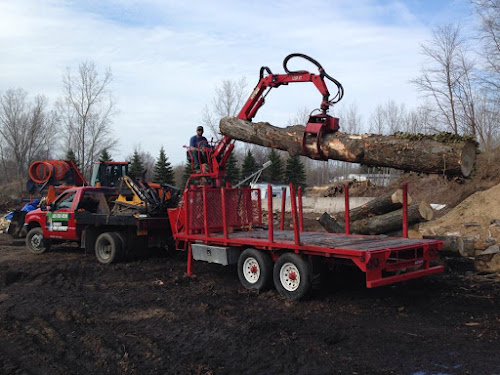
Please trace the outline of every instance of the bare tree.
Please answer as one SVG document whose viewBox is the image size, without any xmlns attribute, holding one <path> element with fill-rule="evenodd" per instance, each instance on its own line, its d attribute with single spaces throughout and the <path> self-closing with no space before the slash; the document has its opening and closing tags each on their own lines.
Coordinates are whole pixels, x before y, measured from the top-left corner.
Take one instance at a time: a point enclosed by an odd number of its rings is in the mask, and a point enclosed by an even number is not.
<svg viewBox="0 0 500 375">
<path fill-rule="evenodd" d="M 220 85 L 215 88 L 215 93 L 213 98 L 211 107 L 205 105 L 201 121 L 203 125 L 207 127 L 216 139 L 220 139 L 219 122 L 222 117 L 229 116 L 236 116 L 241 109 L 244 103 L 247 85 L 246 78 L 244 77 L 238 80 L 223 80 Z"/>
<path fill-rule="evenodd" d="M 343 107 L 337 113 L 336 117 L 338 117 L 340 121 L 340 127 L 341 131 L 345 133 L 358 134 L 362 132 L 364 127 L 362 118 L 359 112 L 357 105 L 355 103 L 351 103 L 347 108 Z"/>
<path fill-rule="evenodd" d="M 450 24 L 443 27 L 439 27 L 433 30 L 433 39 L 422 45 L 422 54 L 428 59 L 426 67 L 423 68 L 420 76 L 412 81 L 418 89 L 427 94 L 430 94 L 436 107 L 437 117 L 440 120 L 455 134 L 459 134 L 461 129 L 459 115 L 461 105 L 460 100 L 465 98 L 461 97 L 460 93 L 463 88 L 459 86 L 464 77 L 464 67 L 471 70 L 471 64 L 467 59 L 466 41 L 462 36 L 460 30 L 460 24 Z M 464 106 L 462 102 L 462 110 Z"/>
<path fill-rule="evenodd" d="M 384 110 L 381 104 L 378 104 L 374 112 L 371 116 L 369 120 L 369 127 L 368 131 L 371 133 L 380 134 L 384 134 L 386 130 L 386 128 L 384 116 Z"/>
<path fill-rule="evenodd" d="M 48 158 L 51 150 L 53 137 L 57 123 L 57 117 L 54 111 L 48 111 L 48 101 L 44 96 L 38 95 L 31 104 L 28 100 L 28 96 L 27 92 L 21 89 L 10 89 L 0 97 L 0 135 L 2 139 L 2 157 L 4 166 L 6 165 L 5 154 L 11 155 L 17 166 L 17 177 L 20 182 L 25 177 L 30 162 L 37 158 Z"/>
<path fill-rule="evenodd" d="M 480 143 L 482 150 L 488 153 L 500 146 L 500 99 L 492 100 L 492 98 L 485 95 L 486 96 L 480 96 L 476 103 L 476 123 L 478 124 L 477 129 L 477 137 Z"/>
<path fill-rule="evenodd" d="M 115 113 L 115 104 L 109 87 L 113 79 L 112 73 L 109 67 L 101 77 L 94 63 L 90 61 L 85 61 L 79 65 L 78 70 L 75 74 L 68 68 L 63 77 L 63 89 L 64 97 L 58 104 L 59 109 L 66 132 L 66 149 L 73 149 L 82 166 L 82 172 L 88 177 L 93 161 L 97 159 L 103 149 L 113 149 L 117 141 L 111 138 L 111 128 L 112 118 Z"/>
<path fill-rule="evenodd" d="M 481 21 L 480 34 L 483 49 L 482 54 L 485 60 L 488 73 L 483 76 L 483 81 L 490 89 L 494 89 L 498 97 L 500 90 L 500 0 L 472 0 L 476 12 L 479 16 Z"/>
</svg>

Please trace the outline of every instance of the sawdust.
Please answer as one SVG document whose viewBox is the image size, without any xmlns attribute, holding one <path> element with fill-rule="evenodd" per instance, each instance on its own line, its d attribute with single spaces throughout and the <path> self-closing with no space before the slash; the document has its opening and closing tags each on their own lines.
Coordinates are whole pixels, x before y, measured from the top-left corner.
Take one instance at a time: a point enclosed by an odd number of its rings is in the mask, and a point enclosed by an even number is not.
<svg viewBox="0 0 500 375">
<path fill-rule="evenodd" d="M 476 251 L 480 252 L 495 243 L 500 243 L 500 183 L 487 190 L 474 193 L 456 206 L 445 215 L 433 221 L 422 224 L 420 228 L 424 235 L 455 235 L 465 237 L 472 237 L 476 240 L 475 245 Z"/>
</svg>

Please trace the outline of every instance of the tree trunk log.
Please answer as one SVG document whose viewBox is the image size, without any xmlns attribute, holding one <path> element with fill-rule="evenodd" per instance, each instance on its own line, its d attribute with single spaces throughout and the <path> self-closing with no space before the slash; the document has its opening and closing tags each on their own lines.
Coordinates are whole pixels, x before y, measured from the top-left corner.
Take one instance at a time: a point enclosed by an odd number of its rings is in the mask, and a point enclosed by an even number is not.
<svg viewBox="0 0 500 375">
<path fill-rule="evenodd" d="M 394 211 L 402 207 L 403 199 L 403 193 L 402 189 L 398 189 L 393 193 L 389 193 L 378 197 L 360 206 L 353 209 L 349 212 L 350 221 L 354 222 L 372 216 L 379 215 Z M 338 222 L 345 222 L 345 212 L 339 212 L 331 217 Z M 408 194 L 408 205 L 411 205 L 412 201 L 411 197 Z"/>
<path fill-rule="evenodd" d="M 394 135 L 388 136 L 371 134 L 353 135 L 337 132 L 323 135 L 319 141 L 320 145 L 320 153 L 323 158 L 363 164 L 368 166 L 387 167 L 408 171 L 445 174 L 449 176 L 469 176 L 473 169 L 477 145 L 471 141 L 452 141 L 442 142 L 423 136 L 407 137 Z M 220 129 L 221 133 L 233 139 L 255 144 L 287 151 L 291 154 L 308 156 L 312 158 L 316 151 L 316 143 L 312 142 L 307 147 L 307 152 L 302 149 L 302 140 L 304 133 L 304 126 L 298 125 L 280 128 L 265 122 L 254 123 L 233 117 L 226 117 L 220 120 Z"/>
<path fill-rule="evenodd" d="M 384 234 L 401 230 L 402 226 L 402 209 L 394 211 L 385 214 L 363 219 L 350 223 L 350 229 L 351 233 L 362 234 Z M 412 225 L 424 221 L 433 219 L 433 209 L 427 202 L 422 202 L 419 204 L 414 204 L 408 207 L 408 225 Z M 326 212 L 320 217 L 319 222 L 328 232 L 339 233 L 345 231 L 345 227 L 344 223 L 341 224 L 334 220 Z"/>
</svg>

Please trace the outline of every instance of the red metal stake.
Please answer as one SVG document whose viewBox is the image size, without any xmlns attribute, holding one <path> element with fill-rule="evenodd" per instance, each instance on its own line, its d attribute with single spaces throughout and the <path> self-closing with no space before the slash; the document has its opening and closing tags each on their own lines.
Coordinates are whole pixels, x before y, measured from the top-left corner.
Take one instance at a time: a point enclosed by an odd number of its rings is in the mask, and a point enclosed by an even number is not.
<svg viewBox="0 0 500 375">
<path fill-rule="evenodd" d="M 292 215 L 293 225 L 295 244 L 297 245 L 301 245 L 300 240 L 300 235 L 298 223 L 296 197 L 295 189 L 293 185 L 294 184 L 290 184 L 290 193 L 291 205 Z"/>
<path fill-rule="evenodd" d="M 349 203 L 349 184 L 345 184 L 344 188 L 345 196 L 345 234 L 349 235 L 350 233 L 350 225 L 349 210 L 350 212 Z"/>
<path fill-rule="evenodd" d="M 408 216 L 407 197 L 407 193 L 408 183 L 404 181 L 403 186 L 403 236 L 404 238 L 408 238 Z"/>
<path fill-rule="evenodd" d="M 208 220 L 208 216 L 207 189 L 207 185 L 203 185 L 203 191 L 202 189 L 203 195 L 203 215 L 204 221 L 205 237 L 208 241 L 209 233 Z"/>
<path fill-rule="evenodd" d="M 282 190 L 282 196 L 281 209 L 280 226 L 280 230 L 284 230 L 284 222 L 285 214 L 286 196 L 286 187 L 283 187 Z"/>
<path fill-rule="evenodd" d="M 223 188 L 221 188 L 221 192 L 222 210 L 223 232 L 223 237 L 226 241 L 228 238 L 227 217 L 226 208 L 226 195 L 225 191 L 227 191 Z"/>
<path fill-rule="evenodd" d="M 299 221 L 299 226 L 300 232 L 302 232 L 304 231 L 303 220 L 303 214 L 302 195 L 302 188 L 300 185 L 298 188 L 298 203 Z"/>
<path fill-rule="evenodd" d="M 273 219 L 273 210 L 272 193 L 272 189 L 271 185 L 268 185 L 267 197 L 268 199 L 268 240 L 270 243 L 274 242 Z"/>
<path fill-rule="evenodd" d="M 192 252 L 191 243 L 189 243 L 188 247 L 188 251 L 187 268 L 187 275 L 188 277 L 192 277 L 193 276 L 192 271 Z"/>
<path fill-rule="evenodd" d="M 190 229 L 189 222 L 190 216 L 189 218 L 189 213 L 191 209 L 189 200 L 188 199 L 189 195 L 188 190 L 187 188 L 184 192 L 183 196 L 185 208 L 185 234 L 188 235 L 190 234 Z"/>
</svg>

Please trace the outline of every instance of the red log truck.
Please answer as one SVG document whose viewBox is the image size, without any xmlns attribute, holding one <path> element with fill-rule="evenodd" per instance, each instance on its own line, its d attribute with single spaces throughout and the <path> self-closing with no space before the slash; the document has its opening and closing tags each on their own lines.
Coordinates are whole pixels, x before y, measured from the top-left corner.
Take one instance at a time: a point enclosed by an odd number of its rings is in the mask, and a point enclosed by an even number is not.
<svg viewBox="0 0 500 375">
<path fill-rule="evenodd" d="M 226 135 L 218 144 L 200 151 L 199 160 L 204 160 L 199 173 L 193 173 L 188 180 L 180 206 L 168 209 L 168 221 L 162 220 L 163 233 L 156 231 L 156 225 L 141 224 L 140 218 L 132 225 L 126 226 L 116 218 L 103 214 L 102 221 L 96 221 L 96 214 L 79 208 L 87 188 L 73 189 L 76 199 L 65 209 L 66 198 L 60 196 L 48 215 L 38 220 L 39 227 L 32 227 L 27 238 L 28 247 L 38 244 L 45 246 L 53 238 L 63 238 L 61 232 L 66 230 L 85 247 L 96 251 L 97 259 L 106 264 L 119 258 L 105 255 L 130 247 L 128 241 L 151 234 L 152 240 L 164 241 L 172 233 L 176 249 L 187 251 L 187 276 L 193 276 L 193 259 L 225 265 L 237 264 L 238 278 L 246 289 L 265 289 L 272 281 L 280 294 L 295 301 L 302 298 L 311 290 L 313 274 L 320 264 L 332 269 L 338 264 L 355 266 L 366 274 L 366 287 L 372 288 L 444 271 L 443 266 L 431 265 L 438 257 L 438 251 L 442 246 L 442 241 L 390 237 L 353 235 L 349 233 L 349 221 L 346 215 L 346 234 L 307 232 L 303 230 L 301 194 L 296 194 L 294 186 L 290 186 L 293 230 L 284 230 L 284 197 L 282 204 L 280 228 L 274 228 L 272 217 L 272 193 L 267 194 L 268 221 L 264 224 L 260 191 L 249 187 L 235 188 L 224 182 L 226 163 L 234 147 L 233 141 Z M 268 67 L 261 67 L 258 83 L 237 117 L 251 122 L 270 90 L 291 83 L 312 82 L 323 96 L 319 113 L 311 115 L 304 132 L 303 148 L 311 158 L 323 159 L 320 141 L 322 134 L 339 130 L 339 120 L 327 114 L 329 107 L 342 100 L 344 87 L 327 73 L 317 61 L 303 54 L 291 54 L 282 62 L 286 74 L 273 74 Z M 317 66 L 319 75 L 304 70 L 290 71 L 287 64 L 291 58 L 302 58 Z M 337 85 L 337 93 L 331 100 L 325 78 Z M 403 219 L 403 229 L 406 234 L 407 228 Z M 346 194 L 346 214 L 349 207 Z"/>
</svg>

